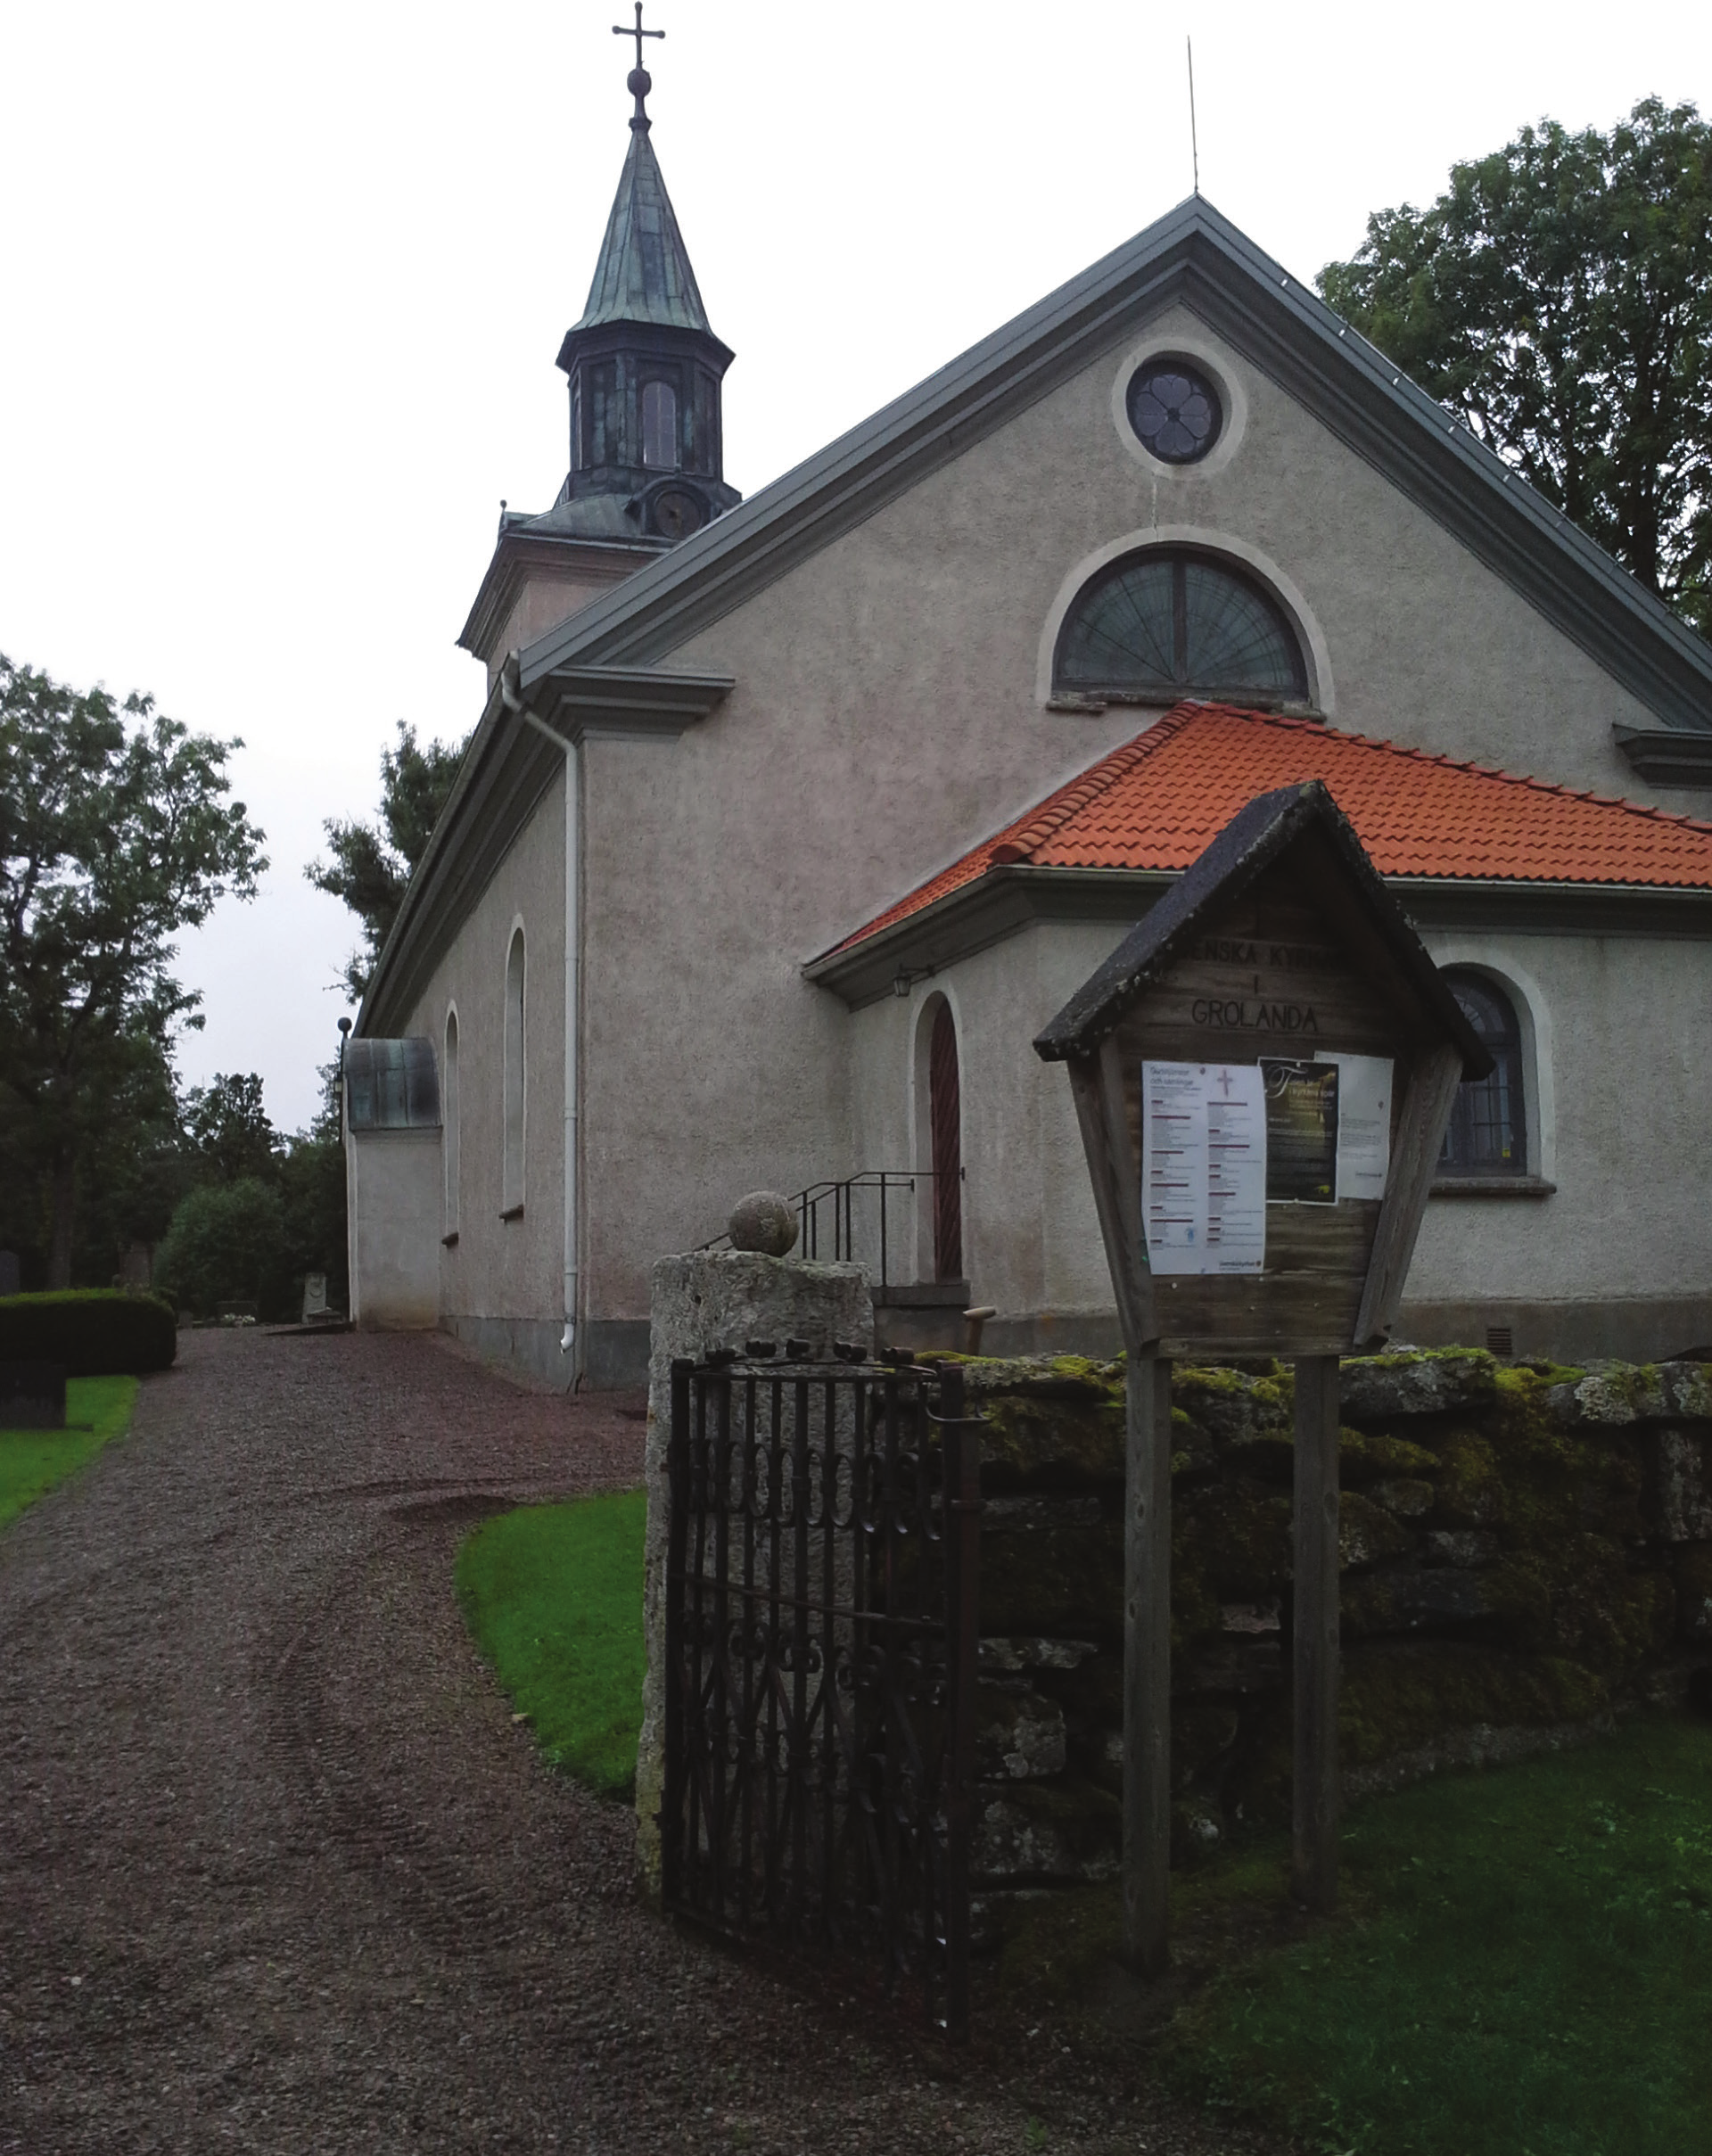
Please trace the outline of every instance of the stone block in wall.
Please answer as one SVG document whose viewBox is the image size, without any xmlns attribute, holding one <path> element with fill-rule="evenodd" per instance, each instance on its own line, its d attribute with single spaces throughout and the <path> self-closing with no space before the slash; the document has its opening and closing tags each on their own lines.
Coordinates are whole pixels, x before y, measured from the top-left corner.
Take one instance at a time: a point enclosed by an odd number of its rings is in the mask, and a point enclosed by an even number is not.
<svg viewBox="0 0 1712 2156">
<path fill-rule="evenodd" d="M 1418 1477 L 1395 1477 L 1370 1485 L 1367 1493 L 1373 1502 L 1401 1519 L 1419 1519 L 1432 1512 L 1436 1500 L 1436 1493 L 1432 1483 Z"/>
<path fill-rule="evenodd" d="M 1548 1398 L 1553 1416 L 1564 1428 L 1622 1427 L 1645 1421 L 1712 1420 L 1712 1366 L 1694 1362 L 1646 1366 L 1605 1363 L 1552 1388 Z"/>
<path fill-rule="evenodd" d="M 975 1722 L 976 1773 L 988 1780 L 1030 1780 L 1061 1775 L 1066 1765 L 1066 1720 L 1061 1707 L 1031 1684 L 1026 1677 L 984 1677 L 977 1684 Z"/>
<path fill-rule="evenodd" d="M 1054 1782 L 982 1783 L 976 1786 L 971 1871 L 977 1881 L 1001 1881 L 1007 1885 L 1086 1883 L 1113 1878 L 1118 1871 L 1122 1820 L 1116 1797 L 1093 1783 L 1068 1776 Z"/>
<path fill-rule="evenodd" d="M 1003 1635 L 1059 1633 L 1109 1640 L 1122 1635 L 1124 1558 L 1122 1518 L 1104 1510 L 1099 1498 L 1025 1495 L 988 1497 L 983 1518 L 981 1605 L 983 1630 Z"/>
<path fill-rule="evenodd" d="M 1377 1573 L 1346 1582 L 1341 1597 L 1345 1633 L 1358 1636 L 1406 1633 L 1443 1626 L 1463 1625 L 1494 1617 L 1500 1610 L 1483 1579 L 1467 1571 L 1428 1570 Z"/>
<path fill-rule="evenodd" d="M 1662 1539 L 1672 1543 L 1712 1540 L 1712 1479 L 1707 1472 L 1707 1442 L 1700 1433 L 1667 1427 L 1654 1433 L 1650 1446 L 1649 1474 L 1654 1522 Z"/>
<path fill-rule="evenodd" d="M 1395 1418 L 1463 1412 L 1490 1404 L 1496 1395 L 1497 1364 L 1485 1351 L 1452 1350 L 1420 1354 L 1399 1353 L 1345 1361 L 1340 1375 L 1340 1411 L 1342 1418 L 1355 1423 L 1385 1422 Z"/>
<path fill-rule="evenodd" d="M 1502 1552 L 1497 1536 L 1482 1529 L 1430 1530 L 1424 1538 L 1424 1562 L 1430 1566 L 1446 1566 L 1464 1569 L 1482 1569 L 1498 1562 Z"/>
<path fill-rule="evenodd" d="M 984 1493 L 1122 1486 L 1125 1457 L 1125 1408 L 1122 1370 L 1114 1377 L 1104 1366 L 1073 1364 L 1067 1357 L 1056 1365 L 974 1362 L 966 1367 L 966 1382 L 970 1410 L 985 1417 L 981 1436 Z"/>
<path fill-rule="evenodd" d="M 1712 1644 L 1712 1543 L 1680 1547 L 1675 1551 L 1675 1572 L 1676 1628 L 1680 1638 L 1692 1644 Z"/>
<path fill-rule="evenodd" d="M 1344 1570 L 1366 1568 L 1404 1555 L 1413 1551 L 1416 1538 L 1391 1513 L 1353 1490 L 1341 1494 L 1338 1517 L 1339 1569 Z"/>
<path fill-rule="evenodd" d="M 1366 1432 L 1345 1427 L 1339 1434 L 1339 1479 L 1343 1486 L 1362 1488 L 1378 1483 L 1416 1482 L 1436 1474 L 1440 1466 L 1438 1453 L 1415 1442 L 1389 1434 Z"/>
<path fill-rule="evenodd" d="M 664 1563 L 668 1523 L 666 1474 L 671 1362 L 724 1348 L 741 1349 L 749 1339 L 806 1339 L 823 1358 L 835 1340 L 856 1344 L 873 1352 L 873 1306 L 867 1268 L 859 1265 L 811 1263 L 728 1249 L 663 1257 L 652 1271 L 650 1373 L 645 1469 L 648 1502 L 645 1543 L 644 1610 L 646 1656 L 636 1794 L 638 1866 L 646 1891 L 658 1894 L 660 1870 L 658 1814 L 663 1786 Z"/>
<path fill-rule="evenodd" d="M 1482 1643 L 1444 1639 L 1372 1641 L 1346 1648 L 1340 1688 L 1339 1753 L 1346 1770 L 1357 1769 L 1425 1748 L 1449 1731 L 1514 1725 L 1549 1728 L 1590 1720 L 1609 1709 L 1609 1689 L 1597 1675 L 1566 1659 L 1516 1654 Z"/>
<path fill-rule="evenodd" d="M 1251 1695 L 1274 1691 L 1282 1686 L 1285 1673 L 1280 1640 L 1275 1638 L 1221 1641 L 1201 1647 L 1185 1658 L 1181 1673 L 1173 1682 L 1173 1694 Z"/>
<path fill-rule="evenodd" d="M 1172 1370 L 1173 1403 L 1223 1446 L 1247 1446 L 1266 1442 L 1291 1444 L 1294 1411 L 1293 1378 L 1280 1367 L 1275 1375 L 1258 1376 L 1244 1370 L 1183 1365 Z"/>
</svg>

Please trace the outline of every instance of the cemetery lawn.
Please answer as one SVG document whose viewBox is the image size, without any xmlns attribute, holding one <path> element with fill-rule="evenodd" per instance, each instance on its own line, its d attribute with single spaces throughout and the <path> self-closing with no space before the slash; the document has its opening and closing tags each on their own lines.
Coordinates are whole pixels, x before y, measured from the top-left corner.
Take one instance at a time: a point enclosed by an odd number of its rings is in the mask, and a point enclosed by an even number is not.
<svg viewBox="0 0 1712 2156">
<path fill-rule="evenodd" d="M 128 1425 L 139 1380 L 132 1375 L 69 1378 L 67 1383 L 67 1425 L 92 1425 L 59 1430 L 0 1430 L 0 1528 L 88 1461 Z"/>
<path fill-rule="evenodd" d="M 601 1795 L 625 1799 L 634 1793 L 645 1660 L 642 1609 L 646 1492 L 635 1490 L 513 1510 L 475 1528 L 460 1547 L 455 1572 L 458 1594 L 470 1630 L 519 1713 L 531 1723 L 544 1756 Z"/>
<path fill-rule="evenodd" d="M 1251 2111 L 1295 2130 L 1313 2151 L 1395 2156 L 1642 2156 L 1712 2143 L 1712 1723 L 1657 1717 L 1635 1723 L 1594 1746 L 1494 1771 L 1448 1776 L 1354 1808 L 1343 1834 L 1346 1916 L 1218 1975 L 1179 2016 L 1166 2046 L 1173 2068 L 1216 2106 Z"/>
</svg>

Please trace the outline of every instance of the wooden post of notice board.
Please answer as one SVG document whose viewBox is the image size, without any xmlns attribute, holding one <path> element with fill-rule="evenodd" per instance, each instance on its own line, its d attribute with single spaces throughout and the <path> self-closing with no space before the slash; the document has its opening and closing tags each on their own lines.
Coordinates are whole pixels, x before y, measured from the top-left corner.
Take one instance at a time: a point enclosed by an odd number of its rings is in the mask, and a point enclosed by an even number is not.
<svg viewBox="0 0 1712 2156">
<path fill-rule="evenodd" d="M 1066 1064 L 1128 1360 L 1125 1534 L 1124 1882 L 1125 1957 L 1145 1975 L 1167 1963 L 1170 1761 L 1170 1376 L 1173 1359 L 1272 1355 L 1295 1363 L 1293 1884 L 1298 1900 L 1321 1912 L 1335 1905 L 1338 1865 L 1338 1359 L 1383 1346 L 1393 1327 L 1457 1084 L 1491 1070 L 1486 1052 L 1323 785 L 1313 781 L 1260 797 L 1243 809 L 1034 1041 L 1038 1054 Z"/>
</svg>

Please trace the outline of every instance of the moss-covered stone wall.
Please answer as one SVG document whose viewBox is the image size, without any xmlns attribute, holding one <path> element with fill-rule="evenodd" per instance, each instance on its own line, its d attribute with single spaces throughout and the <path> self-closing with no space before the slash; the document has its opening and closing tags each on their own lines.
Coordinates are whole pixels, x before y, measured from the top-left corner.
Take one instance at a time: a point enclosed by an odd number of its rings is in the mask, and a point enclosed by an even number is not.
<svg viewBox="0 0 1712 2156">
<path fill-rule="evenodd" d="M 1595 1723 L 1631 1700 L 1706 1696 L 1712 1660 L 1712 1364 L 1568 1369 L 1451 1349 L 1350 1361 L 1343 1365 L 1340 1530 L 1344 1654 L 1340 1731 L 1346 1787 L 1359 1790 L 1460 1760 L 1505 1757 Z M 990 1883 L 1097 1879 L 1116 1870 L 1121 1771 L 1124 1366 L 1066 1359 L 966 1363 L 971 1406 L 984 1414 L 978 1874 Z M 1179 1856 L 1216 1842 L 1238 1821 L 1288 1816 L 1293 1383 L 1288 1364 L 1173 1371 L 1173 1762 Z"/>
</svg>

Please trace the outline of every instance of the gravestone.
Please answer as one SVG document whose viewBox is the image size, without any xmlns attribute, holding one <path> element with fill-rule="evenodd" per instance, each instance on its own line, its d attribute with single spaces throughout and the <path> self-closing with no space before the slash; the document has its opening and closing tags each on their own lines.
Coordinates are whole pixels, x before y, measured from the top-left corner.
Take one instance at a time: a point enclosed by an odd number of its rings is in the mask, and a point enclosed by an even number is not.
<svg viewBox="0 0 1712 2156">
<path fill-rule="evenodd" d="M 43 1362 L 0 1362 L 0 1429 L 63 1429 L 66 1420 L 67 1370 L 65 1365 Z"/>
<path fill-rule="evenodd" d="M 309 1273 L 305 1276 L 300 1321 L 307 1323 L 326 1320 L 330 1314 L 327 1300 L 327 1282 L 325 1273 Z"/>
<path fill-rule="evenodd" d="M 1126 1952 L 1148 1973 L 1165 1966 L 1169 1849 L 1171 1362 L 1267 1355 L 1295 1361 L 1293 1885 L 1298 1899 L 1322 1911 L 1336 1901 L 1337 1823 L 1338 1358 L 1387 1345 L 1457 1086 L 1490 1072 L 1492 1060 L 1323 784 L 1314 780 L 1259 797 L 1240 811 L 1034 1041 L 1040 1056 L 1066 1062 L 1127 1354 L 1124 1859 Z"/>
<path fill-rule="evenodd" d="M 152 1283 L 152 1248 L 143 1242 L 132 1242 L 121 1255 L 119 1284 L 130 1291 L 148 1291 Z"/>
</svg>

